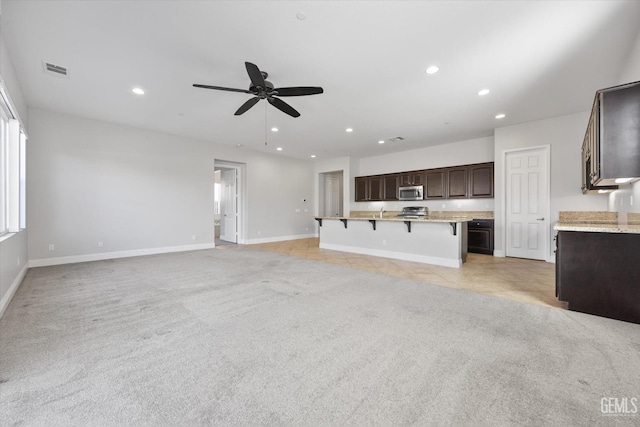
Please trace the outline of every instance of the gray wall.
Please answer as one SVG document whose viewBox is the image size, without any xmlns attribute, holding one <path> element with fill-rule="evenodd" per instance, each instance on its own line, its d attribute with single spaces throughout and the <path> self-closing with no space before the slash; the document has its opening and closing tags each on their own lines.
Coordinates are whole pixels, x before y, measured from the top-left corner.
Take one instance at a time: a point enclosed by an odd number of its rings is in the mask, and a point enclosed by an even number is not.
<svg viewBox="0 0 640 427">
<path fill-rule="evenodd" d="M 29 186 L 27 194 L 29 228 L 28 251 L 31 262 L 54 258 L 153 249 L 211 245 L 214 237 L 213 192 L 215 159 L 246 163 L 245 192 L 248 202 L 244 207 L 246 242 L 302 235 L 313 233 L 312 170 L 310 163 L 267 154 L 254 153 L 231 147 L 32 108 L 27 170 Z M 309 211 L 305 216 L 302 201 L 305 197 Z M 50 244 L 54 245 L 55 251 L 47 250 Z M 104 242 L 104 246 L 98 248 L 98 241 Z"/>
</svg>

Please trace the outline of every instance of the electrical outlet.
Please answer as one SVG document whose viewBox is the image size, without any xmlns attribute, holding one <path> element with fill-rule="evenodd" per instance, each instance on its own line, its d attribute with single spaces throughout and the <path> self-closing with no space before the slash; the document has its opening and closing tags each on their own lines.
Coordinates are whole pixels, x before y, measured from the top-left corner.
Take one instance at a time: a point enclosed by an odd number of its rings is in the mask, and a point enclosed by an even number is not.
<svg viewBox="0 0 640 427">
<path fill-rule="evenodd" d="M 383 239 L 382 242 L 383 245 L 386 245 L 387 243 L 386 239 Z"/>
<path fill-rule="evenodd" d="M 103 247 L 104 244 L 103 241 L 98 241 L 97 244 L 98 247 Z"/>
<path fill-rule="evenodd" d="M 54 244 L 49 244 L 48 246 L 48 250 L 50 251 L 54 251 L 55 249 L 55 248 Z"/>
<path fill-rule="evenodd" d="M 295 211 L 297 213 L 301 212 L 302 211 L 298 208 L 296 208 Z"/>
<path fill-rule="evenodd" d="M 196 235 L 193 235 L 191 236 L 192 240 L 196 240 Z"/>
<path fill-rule="evenodd" d="M 20 264 L 20 257 L 17 257 L 17 265 L 19 268 Z"/>
</svg>

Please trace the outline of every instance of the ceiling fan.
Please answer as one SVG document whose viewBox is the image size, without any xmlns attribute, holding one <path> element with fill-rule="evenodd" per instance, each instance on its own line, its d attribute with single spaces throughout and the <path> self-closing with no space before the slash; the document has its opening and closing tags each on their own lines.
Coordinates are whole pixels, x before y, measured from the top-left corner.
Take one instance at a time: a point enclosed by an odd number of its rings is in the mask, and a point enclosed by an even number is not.
<svg viewBox="0 0 640 427">
<path fill-rule="evenodd" d="M 254 95 L 254 97 L 245 102 L 234 114 L 239 115 L 243 114 L 256 104 L 260 99 L 265 99 L 272 105 L 283 112 L 293 117 L 299 117 L 301 114 L 288 104 L 277 97 L 300 96 L 319 94 L 323 93 L 323 87 L 291 87 L 275 88 L 271 82 L 265 80 L 268 76 L 267 72 L 262 71 L 254 64 L 249 62 L 245 62 L 246 69 L 251 81 L 251 84 L 248 90 L 198 84 L 193 84 L 194 87 L 245 93 Z"/>
</svg>

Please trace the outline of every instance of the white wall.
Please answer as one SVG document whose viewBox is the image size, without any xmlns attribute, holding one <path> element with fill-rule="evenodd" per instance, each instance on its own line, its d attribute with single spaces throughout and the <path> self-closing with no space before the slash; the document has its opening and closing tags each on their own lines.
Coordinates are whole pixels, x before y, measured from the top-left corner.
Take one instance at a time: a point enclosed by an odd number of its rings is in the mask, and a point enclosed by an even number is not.
<svg viewBox="0 0 640 427">
<path fill-rule="evenodd" d="M 1 317 L 13 294 L 17 288 L 26 270 L 27 256 L 27 230 L 22 231 L 8 236 L 4 236 L 0 242 L 0 317 Z M 26 105 L 21 91 L 8 53 L 0 30 L 0 76 L 4 82 L 12 102 L 25 128 L 28 123 L 28 119 Z"/>
<path fill-rule="evenodd" d="M 361 158 L 359 162 L 359 175 L 363 176 L 444 167 L 494 161 L 494 137 L 485 137 L 417 149 L 378 156 Z"/>
<path fill-rule="evenodd" d="M 355 176 L 363 176 L 435 168 L 494 161 L 494 142 L 493 137 L 486 137 L 395 153 L 359 159 L 358 175 L 353 175 L 350 181 L 354 181 Z M 381 208 L 388 211 L 398 211 L 407 205 L 418 206 L 426 206 L 433 211 L 441 210 L 454 211 L 494 211 L 494 199 L 466 199 L 412 202 L 354 202 L 356 196 L 352 194 L 349 201 L 352 210 L 377 210 Z"/>
<path fill-rule="evenodd" d="M 29 259 L 35 261 L 61 257 L 75 257 L 93 254 L 210 246 L 214 238 L 213 194 L 214 174 L 214 159 L 246 163 L 245 192 L 247 199 L 245 208 L 246 242 L 283 239 L 313 233 L 313 205 L 309 200 L 309 212 L 304 214 L 302 198 L 310 199 L 313 193 L 311 163 L 231 147 L 32 108 L 27 170 L 29 186 L 27 194 L 29 232 L 28 247 Z M 55 251 L 47 250 L 50 244 L 54 245 Z M 98 248 L 98 241 L 105 243 Z"/>
<path fill-rule="evenodd" d="M 631 83 L 632 82 L 640 81 L 640 29 L 634 45 L 634 46 L 629 53 L 627 62 L 621 71 L 618 81 L 619 84 Z"/>
<path fill-rule="evenodd" d="M 498 255 L 504 254 L 505 245 L 504 224 L 505 194 L 503 152 L 507 150 L 546 145 L 550 145 L 551 151 L 550 155 L 551 167 L 550 188 L 551 186 L 550 203 L 551 218 L 549 223 L 550 243 L 548 258 L 552 259 L 554 247 L 552 226 L 558 221 L 558 211 L 607 211 L 608 195 L 583 195 L 581 191 L 581 148 L 589 116 L 589 112 L 585 112 L 495 129 L 495 161 L 496 175 L 495 198 L 495 249 Z"/>
<path fill-rule="evenodd" d="M 632 200 L 633 204 L 628 211 L 633 212 L 640 212 L 640 181 L 639 181 L 635 183 L 634 183 L 631 188 L 632 194 Z"/>
</svg>

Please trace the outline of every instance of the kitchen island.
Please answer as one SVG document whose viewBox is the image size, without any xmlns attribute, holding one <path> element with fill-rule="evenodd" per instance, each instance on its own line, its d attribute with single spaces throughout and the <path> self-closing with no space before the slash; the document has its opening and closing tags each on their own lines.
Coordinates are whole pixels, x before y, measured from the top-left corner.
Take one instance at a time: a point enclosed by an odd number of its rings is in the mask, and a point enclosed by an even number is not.
<svg viewBox="0 0 640 427">
<path fill-rule="evenodd" d="M 330 217 L 315 217 L 320 226 L 320 248 L 411 261 L 457 268 L 459 269 L 466 260 L 467 252 L 467 223 L 474 218 L 467 216 L 431 216 L 424 218 L 404 218 L 371 214 L 370 216 Z"/>
</svg>

